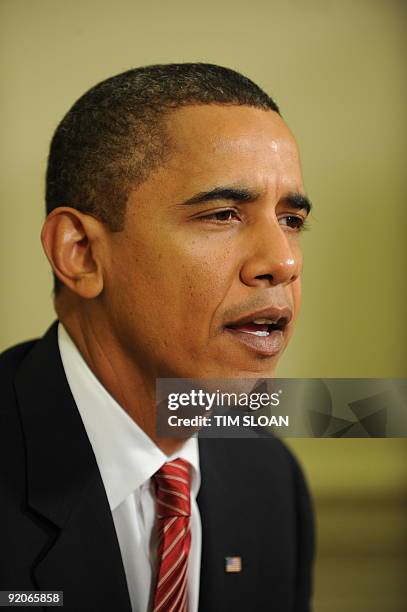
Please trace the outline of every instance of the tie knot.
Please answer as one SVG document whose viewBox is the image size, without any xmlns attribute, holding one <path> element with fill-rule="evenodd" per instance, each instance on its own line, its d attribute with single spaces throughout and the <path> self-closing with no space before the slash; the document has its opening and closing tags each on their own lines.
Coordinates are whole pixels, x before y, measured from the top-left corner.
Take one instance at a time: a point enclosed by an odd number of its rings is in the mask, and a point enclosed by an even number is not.
<svg viewBox="0 0 407 612">
<path fill-rule="evenodd" d="M 164 518 L 178 516 L 182 516 L 186 517 L 190 516 L 190 494 L 191 478 L 189 464 L 182 459 L 177 459 L 166 463 L 155 473 L 154 478 L 156 489 L 157 513 L 159 518 Z"/>
</svg>

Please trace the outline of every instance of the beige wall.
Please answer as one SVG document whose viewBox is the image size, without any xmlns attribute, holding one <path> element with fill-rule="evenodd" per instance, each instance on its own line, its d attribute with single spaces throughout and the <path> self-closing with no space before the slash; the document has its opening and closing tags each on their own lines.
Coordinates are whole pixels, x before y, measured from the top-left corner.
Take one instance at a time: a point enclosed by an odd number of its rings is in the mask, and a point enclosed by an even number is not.
<svg viewBox="0 0 407 612">
<path fill-rule="evenodd" d="M 199 3 L 188 0 L 145 2 L 122 0 L 0 0 L 1 79 L 0 251 L 0 348 L 42 333 L 53 317 L 50 274 L 38 240 L 43 214 L 43 180 L 48 144 L 57 122 L 80 94 L 99 80 L 133 66 L 158 62 L 209 61 L 241 70 L 274 95 L 300 142 L 307 190 L 315 205 L 311 231 L 304 236 L 305 264 L 303 312 L 295 339 L 281 364 L 279 375 L 300 377 L 404 377 L 406 373 L 406 244 L 407 216 L 405 175 L 406 155 L 405 3 L 400 0 L 251 0 L 208 0 Z M 318 509 L 320 542 L 317 575 L 317 611 L 354 610 L 403 610 L 402 575 L 406 525 L 405 518 L 406 447 L 404 441 L 305 441 L 292 442 L 309 476 Z M 344 527 L 347 537 L 338 537 Z"/>
</svg>

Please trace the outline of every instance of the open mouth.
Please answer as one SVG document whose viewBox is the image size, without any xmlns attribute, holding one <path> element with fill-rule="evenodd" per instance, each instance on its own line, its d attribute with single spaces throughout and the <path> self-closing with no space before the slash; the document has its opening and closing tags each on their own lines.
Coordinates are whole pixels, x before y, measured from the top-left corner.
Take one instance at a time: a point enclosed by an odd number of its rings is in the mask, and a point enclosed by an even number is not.
<svg viewBox="0 0 407 612">
<path fill-rule="evenodd" d="M 276 321 L 272 321 L 271 319 L 263 318 L 254 319 L 248 322 L 235 324 L 226 326 L 227 329 L 234 330 L 239 332 L 261 337 L 266 337 L 273 333 L 273 331 L 284 331 L 284 330 L 289 320 L 285 317 L 281 317 Z"/>
<path fill-rule="evenodd" d="M 265 357 L 275 356 L 283 350 L 286 342 L 286 332 L 292 317 L 292 310 L 288 307 L 280 307 L 272 306 L 266 309 L 248 314 L 235 321 L 228 323 L 224 326 L 224 330 L 233 341 L 238 343 L 256 354 Z"/>
</svg>

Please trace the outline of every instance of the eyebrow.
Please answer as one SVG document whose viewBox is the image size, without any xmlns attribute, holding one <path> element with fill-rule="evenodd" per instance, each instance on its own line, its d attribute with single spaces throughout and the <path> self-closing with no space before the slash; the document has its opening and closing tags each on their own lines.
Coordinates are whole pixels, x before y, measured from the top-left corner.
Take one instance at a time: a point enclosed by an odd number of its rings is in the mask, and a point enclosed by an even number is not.
<svg viewBox="0 0 407 612">
<path fill-rule="evenodd" d="M 259 193 L 257 192 L 242 188 L 224 187 L 217 187 L 210 190 L 200 192 L 185 201 L 182 202 L 181 205 L 190 205 L 199 204 L 216 200 L 228 200 L 242 202 L 248 202 L 253 201 L 259 197 Z M 310 199 L 306 196 L 296 192 L 290 192 L 281 199 L 293 208 L 297 210 L 305 210 L 308 215 L 311 210 L 312 206 Z"/>
<path fill-rule="evenodd" d="M 312 203 L 308 197 L 300 193 L 291 192 L 281 199 L 286 202 L 293 208 L 297 210 L 305 210 L 307 215 L 309 214 L 312 208 Z"/>
</svg>

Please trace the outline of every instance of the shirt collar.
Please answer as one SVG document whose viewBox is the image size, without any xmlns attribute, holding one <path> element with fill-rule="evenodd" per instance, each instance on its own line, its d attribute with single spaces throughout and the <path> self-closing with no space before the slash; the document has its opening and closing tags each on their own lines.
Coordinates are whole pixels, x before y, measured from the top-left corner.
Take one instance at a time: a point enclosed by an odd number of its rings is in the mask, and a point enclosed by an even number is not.
<svg viewBox="0 0 407 612">
<path fill-rule="evenodd" d="M 102 385 L 93 373 L 63 326 L 60 322 L 58 328 L 58 343 L 62 361 L 68 382 L 94 452 L 112 512 L 118 506 L 133 492 L 146 482 L 165 462 L 179 457 L 189 462 L 192 467 L 192 493 L 196 497 L 200 484 L 200 476 L 198 442 L 196 437 L 189 438 L 177 452 L 168 457 L 131 418 Z"/>
</svg>

